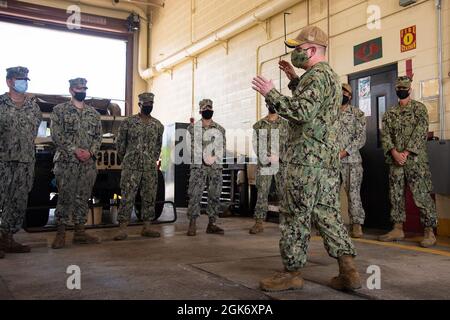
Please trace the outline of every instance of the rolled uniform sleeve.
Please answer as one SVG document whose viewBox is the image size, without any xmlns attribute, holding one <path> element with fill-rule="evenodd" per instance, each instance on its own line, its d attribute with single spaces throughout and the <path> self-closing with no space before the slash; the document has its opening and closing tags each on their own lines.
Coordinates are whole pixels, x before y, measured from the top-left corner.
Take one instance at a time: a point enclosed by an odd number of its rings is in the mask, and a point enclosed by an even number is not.
<svg viewBox="0 0 450 320">
<path fill-rule="evenodd" d="M 40 125 L 42 121 L 42 113 L 40 109 L 38 104 L 37 103 L 33 101 L 33 105 L 34 105 L 33 111 L 35 118 L 35 128 L 34 137 L 36 137 L 38 133 Z"/>
<path fill-rule="evenodd" d="M 99 115 L 97 118 L 97 124 L 95 130 L 95 136 L 91 146 L 89 150 L 93 158 L 96 158 L 98 152 L 100 148 L 102 141 L 102 127 L 100 117 Z"/>
<path fill-rule="evenodd" d="M 126 121 L 127 120 L 123 121 L 119 128 L 118 137 L 117 136 L 116 146 L 117 144 L 118 157 L 123 161 L 124 158 L 126 153 L 127 145 L 128 126 L 128 122 Z"/>
<path fill-rule="evenodd" d="M 258 122 L 253 125 L 253 129 L 252 146 L 255 153 L 258 158 L 259 156 L 259 152 L 258 154 L 259 146 L 259 122 Z"/>
<path fill-rule="evenodd" d="M 382 146 L 384 153 L 389 157 L 391 156 L 390 151 L 395 148 L 394 141 L 393 143 L 392 136 L 392 130 L 391 126 L 390 113 L 388 112 L 383 115 L 382 124 L 381 138 Z"/>
<path fill-rule="evenodd" d="M 195 146 L 194 141 L 195 143 L 194 130 L 194 125 L 192 124 L 190 124 L 187 129 L 188 136 L 187 139 L 189 139 L 190 145 L 190 149 L 189 147 L 190 152 L 191 164 L 194 164 L 195 158 L 195 153 L 194 155 L 195 150 Z"/>
<path fill-rule="evenodd" d="M 158 127 L 158 134 L 156 144 L 154 151 L 155 152 L 154 157 L 157 161 L 159 160 L 161 152 L 163 135 L 164 131 L 164 126 L 161 124 L 159 124 Z"/>
<path fill-rule="evenodd" d="M 222 159 L 217 159 L 217 161 L 220 165 L 226 157 L 226 130 L 222 127 L 221 126 L 220 131 L 222 135 L 222 145 L 217 146 L 219 150 L 221 147 L 222 151 Z"/>
</svg>

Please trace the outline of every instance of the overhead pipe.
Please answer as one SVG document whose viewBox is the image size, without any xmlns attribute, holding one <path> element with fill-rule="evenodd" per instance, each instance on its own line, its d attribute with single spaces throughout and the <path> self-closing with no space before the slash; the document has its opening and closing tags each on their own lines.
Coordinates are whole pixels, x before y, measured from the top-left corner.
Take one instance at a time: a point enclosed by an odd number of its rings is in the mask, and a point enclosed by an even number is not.
<svg viewBox="0 0 450 320">
<path fill-rule="evenodd" d="M 298 3 L 300 0 L 273 0 L 273 1 L 238 19 L 234 22 L 205 38 L 185 48 L 155 65 L 154 70 L 158 73 L 171 68 L 178 64 L 183 62 L 191 57 L 194 57 L 208 49 L 231 38 L 237 34 L 246 30 Z M 152 76 L 156 75 L 155 72 Z M 149 71 L 150 74 L 153 71 Z"/>
</svg>

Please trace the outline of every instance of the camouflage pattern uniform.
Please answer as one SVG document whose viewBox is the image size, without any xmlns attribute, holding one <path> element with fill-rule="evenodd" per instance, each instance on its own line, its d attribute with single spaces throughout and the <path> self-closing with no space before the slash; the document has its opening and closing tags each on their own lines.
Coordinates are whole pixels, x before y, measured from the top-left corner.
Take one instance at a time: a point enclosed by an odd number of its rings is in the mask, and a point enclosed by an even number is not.
<svg viewBox="0 0 450 320">
<path fill-rule="evenodd" d="M 339 109 L 342 99 L 342 90 L 338 75 L 331 68 L 327 62 L 319 62 L 305 72 L 300 78 L 296 78 L 288 84 L 294 96 L 290 97 L 284 96 L 275 89 L 271 90 L 266 97 L 266 102 L 274 107 L 279 115 L 285 118 L 290 122 L 289 135 L 286 147 L 287 175 L 284 189 L 285 193 L 281 209 L 282 217 L 280 225 L 281 232 L 280 249 L 283 263 L 288 271 L 295 271 L 306 265 L 308 243 L 309 243 L 312 219 L 316 222 L 328 253 L 331 257 L 338 258 L 345 255 L 355 256 L 356 252 L 343 222 L 340 212 L 339 189 L 339 152 L 336 134 L 338 122 Z"/>
<path fill-rule="evenodd" d="M 0 198 L 1 220 L 0 229 L 2 233 L 14 234 L 20 230 L 25 216 L 28 199 L 28 195 L 32 188 L 34 178 L 35 156 L 35 146 L 34 142 L 42 119 L 42 115 L 40 110 L 34 99 L 30 97 L 26 97 L 23 107 L 18 108 L 11 99 L 8 94 L 0 95 Z"/>
<path fill-rule="evenodd" d="M 254 219 L 266 220 L 268 208 L 268 199 L 272 182 L 274 181 L 277 195 L 280 202 L 282 198 L 283 168 L 285 164 L 283 159 L 285 152 L 284 148 L 289 125 L 287 120 L 280 117 L 274 121 L 269 121 L 267 116 L 260 120 L 253 125 L 254 133 L 253 147 L 255 152 L 258 157 L 258 161 L 256 178 L 257 196 Z M 279 167 L 276 173 L 272 174 L 265 173 L 262 169 L 265 168 L 270 168 L 270 164 L 267 163 L 268 161 L 261 159 L 261 156 L 269 156 L 273 153 L 271 152 L 272 144 L 271 138 L 272 136 L 272 130 L 278 130 L 278 135 L 279 139 L 278 143 L 273 145 L 278 147 L 279 161 Z M 260 155 L 260 146 L 262 145 L 261 140 L 265 137 L 267 137 L 266 141 L 263 140 L 266 145 L 261 147 L 267 149 L 267 155 Z"/>
<path fill-rule="evenodd" d="M 366 139 L 366 119 L 365 114 L 358 108 L 347 104 L 346 109 L 341 111 L 339 118 L 338 132 L 337 136 L 339 142 L 340 150 L 345 150 L 349 155 L 341 160 L 341 171 L 340 169 L 341 182 L 348 196 L 350 223 L 364 225 L 365 215 L 361 200 L 360 192 L 363 176 L 362 159 L 359 150 L 364 146 Z"/>
<path fill-rule="evenodd" d="M 385 153 L 386 162 L 389 166 L 389 180 L 391 211 L 391 219 L 393 223 L 403 223 L 406 221 L 405 204 L 405 180 L 408 185 L 412 193 L 416 205 L 420 210 L 422 224 L 426 227 L 437 228 L 437 216 L 435 204 L 430 194 L 432 187 L 431 174 L 429 168 L 426 146 L 428 127 L 429 126 L 427 108 L 421 103 L 412 99 L 406 106 L 397 105 L 385 113 L 383 117 L 382 146 Z M 397 165 L 390 152 L 394 147 L 398 152 L 409 151 L 410 153 L 404 166 Z M 405 87 L 410 87 L 410 80 L 402 80 L 396 84 Z"/>
<path fill-rule="evenodd" d="M 52 138 L 56 146 L 56 152 L 54 158 L 54 172 L 56 179 L 58 191 L 58 201 L 55 213 L 57 225 L 69 225 L 71 217 L 74 225 L 85 225 L 89 208 L 88 203 L 96 179 L 97 173 L 95 157 L 101 145 L 102 139 L 102 132 L 100 116 L 98 112 L 91 106 L 85 105 L 83 109 L 79 110 L 70 102 L 66 102 L 55 106 L 51 115 L 51 130 Z M 85 162 L 78 160 L 73 152 L 77 149 L 84 149 L 89 151 L 94 156 Z M 79 78 L 74 80 L 80 81 L 84 80 Z M 71 86 L 75 84 L 72 79 Z"/>
<path fill-rule="evenodd" d="M 128 118 L 122 123 L 120 127 L 117 141 L 118 155 L 122 161 L 121 183 L 120 183 L 122 198 L 118 218 L 119 223 L 128 223 L 130 219 L 136 195 L 139 189 L 141 190 L 142 208 L 141 218 L 144 222 L 153 220 L 155 216 L 155 205 L 158 181 L 157 166 L 157 162 L 160 156 L 164 127 L 159 120 L 149 116 L 149 122 L 145 121 L 142 116 L 139 114 Z M 149 93 L 145 93 L 138 96 L 141 102 L 153 101 L 153 94 Z"/>
<path fill-rule="evenodd" d="M 220 199 L 223 181 L 222 172 L 223 168 L 222 161 L 226 154 L 226 144 L 225 129 L 220 125 L 212 120 L 210 127 L 203 127 L 201 119 L 194 124 L 189 125 L 188 130 L 191 140 L 191 159 L 189 185 L 188 194 L 189 198 L 188 213 L 188 219 L 195 219 L 200 216 L 202 195 L 207 182 L 208 184 L 208 200 L 207 211 L 210 223 L 215 223 L 220 213 Z M 203 161 L 203 153 L 211 149 L 215 149 L 213 155 L 217 156 L 218 160 L 210 166 Z M 208 100 L 210 104 L 212 107 L 212 102 Z"/>
</svg>

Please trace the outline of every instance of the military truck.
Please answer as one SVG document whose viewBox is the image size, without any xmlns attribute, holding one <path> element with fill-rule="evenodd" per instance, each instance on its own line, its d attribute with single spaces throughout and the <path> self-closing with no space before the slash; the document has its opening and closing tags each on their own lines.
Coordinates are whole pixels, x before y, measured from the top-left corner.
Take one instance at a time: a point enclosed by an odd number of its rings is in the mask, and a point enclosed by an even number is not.
<svg viewBox="0 0 450 320">
<path fill-rule="evenodd" d="M 48 226 L 50 211 L 56 207 L 58 196 L 55 177 L 52 171 L 55 148 L 51 138 L 50 125 L 50 115 L 53 109 L 57 104 L 69 101 L 70 97 L 63 96 L 35 94 L 36 100 L 43 114 L 43 118 L 35 144 L 36 155 L 35 178 L 33 188 L 29 195 L 28 206 L 23 228 L 29 232 L 47 230 L 53 226 Z M 121 116 L 120 107 L 107 99 L 90 99 L 85 102 L 92 106 L 100 113 L 101 117 L 103 136 L 101 148 L 96 157 L 98 173 L 97 179 L 93 189 L 92 199 L 89 206 L 100 207 L 104 210 L 109 210 L 112 200 L 120 198 L 120 190 L 121 161 L 118 157 L 115 142 L 120 124 L 127 117 Z M 156 212 L 155 220 L 161 216 L 164 207 L 165 193 L 164 178 L 162 173 L 158 168 L 158 180 Z M 136 216 L 140 219 L 140 198 L 139 192 L 136 201 Z M 112 226 L 103 223 L 95 226 Z"/>
</svg>

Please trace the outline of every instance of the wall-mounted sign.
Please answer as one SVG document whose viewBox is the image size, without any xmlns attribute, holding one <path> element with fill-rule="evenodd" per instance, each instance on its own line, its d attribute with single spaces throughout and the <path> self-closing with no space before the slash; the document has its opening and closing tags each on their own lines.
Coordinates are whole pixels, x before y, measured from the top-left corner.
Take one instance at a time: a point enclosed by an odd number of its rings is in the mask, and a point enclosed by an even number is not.
<svg viewBox="0 0 450 320">
<path fill-rule="evenodd" d="M 400 31 L 401 48 L 401 52 L 404 52 L 416 49 L 416 26 L 411 26 Z"/>
<path fill-rule="evenodd" d="M 383 54 L 382 53 L 382 39 L 381 37 L 374 39 L 354 46 L 354 66 L 364 63 L 377 59 L 382 58 Z"/>
</svg>

